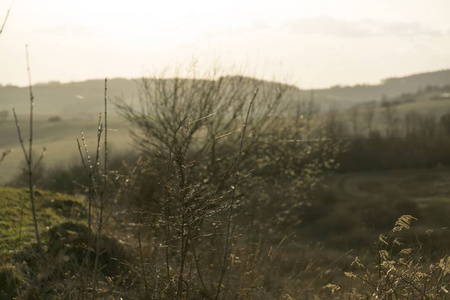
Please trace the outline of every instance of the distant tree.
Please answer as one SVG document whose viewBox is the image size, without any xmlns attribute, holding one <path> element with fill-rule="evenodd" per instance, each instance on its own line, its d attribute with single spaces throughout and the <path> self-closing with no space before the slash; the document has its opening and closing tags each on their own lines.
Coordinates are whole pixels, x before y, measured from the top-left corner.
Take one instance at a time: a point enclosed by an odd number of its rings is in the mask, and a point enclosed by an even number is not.
<svg viewBox="0 0 450 300">
<path fill-rule="evenodd" d="M 4 121 L 8 118 L 10 114 L 8 110 L 3 110 L 1 111 L 0 112 L 0 120 Z"/>
<path fill-rule="evenodd" d="M 320 106 L 315 102 L 314 97 L 314 90 L 311 90 L 310 98 L 308 102 L 304 104 L 305 108 L 304 107 L 306 122 L 306 131 L 309 131 L 311 128 L 311 121 L 315 118 L 317 114 L 320 110 Z"/>
<path fill-rule="evenodd" d="M 394 137 L 398 132 L 397 128 L 398 118 L 397 113 L 396 106 L 391 103 L 390 103 L 385 99 L 383 99 L 381 105 L 384 108 L 382 112 L 383 121 L 384 121 L 386 128 L 386 136 L 389 137 Z"/>
<path fill-rule="evenodd" d="M 445 113 L 440 119 L 440 123 L 444 131 L 447 135 L 450 135 L 450 113 Z"/>
<path fill-rule="evenodd" d="M 338 110 L 334 104 L 330 109 L 326 117 L 324 124 L 324 129 L 326 137 L 333 139 L 340 138 L 344 137 L 345 136 L 347 132 L 345 124 L 342 119 L 338 112 Z"/>
<path fill-rule="evenodd" d="M 310 95 L 309 100 L 303 101 L 302 97 L 298 97 L 297 100 L 295 122 L 297 128 L 303 127 L 305 132 L 309 133 L 312 125 L 312 120 L 316 117 L 320 110 L 320 106 L 315 102 L 314 97 L 314 93 L 312 89 Z"/>
<path fill-rule="evenodd" d="M 406 113 L 404 117 L 404 129 L 406 137 L 410 137 L 415 136 L 416 132 L 416 128 L 417 120 L 418 117 L 416 112 L 415 111 L 411 111 L 407 113 Z"/>
<path fill-rule="evenodd" d="M 53 116 L 53 117 L 48 118 L 48 122 L 60 122 L 62 121 L 61 117 L 57 116 Z"/>
<path fill-rule="evenodd" d="M 358 136 L 359 115 L 360 109 L 359 111 L 359 107 L 355 105 L 350 110 L 350 119 L 352 126 L 353 130 L 353 134 L 354 136 Z"/>
<path fill-rule="evenodd" d="M 363 118 L 366 124 L 368 135 L 369 133 L 369 136 L 372 131 L 372 124 L 375 116 L 376 102 L 374 101 L 372 101 L 368 103 L 362 113 Z"/>
</svg>

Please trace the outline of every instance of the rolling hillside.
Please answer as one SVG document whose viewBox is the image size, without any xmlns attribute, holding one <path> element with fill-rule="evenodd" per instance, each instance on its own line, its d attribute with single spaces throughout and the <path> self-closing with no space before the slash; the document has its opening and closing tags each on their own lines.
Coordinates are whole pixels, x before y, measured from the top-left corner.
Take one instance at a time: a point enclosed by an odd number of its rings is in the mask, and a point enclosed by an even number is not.
<svg viewBox="0 0 450 300">
<path fill-rule="evenodd" d="M 420 89 L 424 89 L 428 86 L 442 86 L 450 84 L 450 70 L 439 71 L 419 74 L 398 78 L 392 78 L 384 80 L 378 85 L 337 86 L 326 89 L 314 90 L 314 96 L 317 101 L 326 105 L 333 103 L 341 107 L 347 107 L 354 104 L 374 100 L 380 100 L 384 96 L 393 99 L 405 93 L 414 93 Z M 35 113 L 45 115 L 76 115 L 95 114 L 102 110 L 103 88 L 103 79 L 80 82 L 62 83 L 54 82 L 34 85 L 34 91 L 36 102 Z M 28 109 L 28 87 L 0 86 L 0 110 L 11 110 L 14 106 L 19 114 L 26 113 Z M 125 79 L 118 78 L 109 80 L 108 93 L 111 99 L 119 97 L 132 101 L 137 101 L 138 95 L 139 79 Z M 291 86 L 295 90 L 302 93 L 306 97 L 310 97 L 310 91 Z M 259 81 L 260 86 L 270 87 L 273 82 L 265 81 Z M 254 79 L 248 78 L 249 82 L 255 83 Z"/>
</svg>

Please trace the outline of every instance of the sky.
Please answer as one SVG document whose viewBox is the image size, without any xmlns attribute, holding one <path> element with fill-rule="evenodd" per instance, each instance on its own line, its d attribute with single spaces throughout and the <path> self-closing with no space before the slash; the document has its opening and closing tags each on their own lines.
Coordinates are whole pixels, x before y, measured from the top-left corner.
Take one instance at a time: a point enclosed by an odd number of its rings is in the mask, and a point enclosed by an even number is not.
<svg viewBox="0 0 450 300">
<path fill-rule="evenodd" d="M 64 82 L 109 77 L 133 78 L 152 75 L 167 68 L 172 69 L 197 61 L 199 69 L 208 69 L 215 63 L 220 65 L 225 73 L 237 73 L 267 79 L 281 80 L 305 88 L 318 88 L 339 85 L 376 84 L 382 79 L 450 68 L 450 0 L 228 0 L 224 1 L 202 0 L 181 1 L 169 0 L 160 1 L 46 0 L 0 0 L 0 21 L 11 10 L 0 40 L 0 84 L 27 85 L 25 45 L 29 45 L 29 55 L 33 82 L 59 81 Z"/>
</svg>

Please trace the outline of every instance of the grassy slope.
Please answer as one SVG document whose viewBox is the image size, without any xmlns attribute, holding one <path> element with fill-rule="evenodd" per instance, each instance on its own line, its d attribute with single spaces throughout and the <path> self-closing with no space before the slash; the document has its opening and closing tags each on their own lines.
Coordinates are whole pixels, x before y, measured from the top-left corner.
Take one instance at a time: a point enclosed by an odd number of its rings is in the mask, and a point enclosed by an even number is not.
<svg viewBox="0 0 450 300">
<path fill-rule="evenodd" d="M 34 230 L 28 189 L 0 188 L 0 254 L 15 249 L 22 244 L 30 242 L 34 237 Z M 57 193 L 48 192 L 37 190 L 35 194 L 36 198 L 36 208 L 39 228 L 40 232 L 44 232 L 53 226 L 71 219 L 76 222 L 83 210 L 83 204 L 81 200 L 75 197 Z"/>
<path fill-rule="evenodd" d="M 336 191 L 343 196 L 362 200 L 363 199 L 377 198 L 388 193 L 394 193 L 399 197 L 408 199 L 417 203 L 422 206 L 434 204 L 450 204 L 450 173 L 448 168 L 436 168 L 434 169 L 411 169 L 401 170 L 381 171 L 361 172 L 337 175 L 334 176 L 332 182 Z"/>
<path fill-rule="evenodd" d="M 360 172 L 333 175 L 327 178 L 325 183 L 328 187 L 327 205 L 322 208 L 326 214 L 305 229 L 309 236 L 317 235 L 319 240 L 325 240 L 329 243 L 342 248 L 350 248 L 370 245 L 369 242 L 375 240 L 379 233 L 385 233 L 391 228 L 398 217 L 404 214 L 410 214 L 418 218 L 413 227 L 413 232 L 418 234 L 420 242 L 433 243 L 439 243 L 439 247 L 447 249 L 450 245 L 449 233 L 450 223 L 450 174 L 448 168 L 437 168 L 433 169 L 418 169 Z M 422 236 L 426 229 L 434 230 L 432 236 Z"/>
<path fill-rule="evenodd" d="M 43 163 L 47 167 L 66 167 L 60 164 L 70 163 L 74 160 L 79 161 L 79 157 L 76 139 L 81 138 L 80 131 L 84 132 L 89 149 L 91 152 L 95 151 L 96 143 L 96 135 L 97 117 L 92 115 L 82 120 L 67 116 L 61 116 L 64 121 L 58 122 L 49 122 L 41 116 L 37 116 L 34 127 L 34 148 L 39 155 L 44 146 L 47 150 Z M 14 121 L 10 118 L 7 122 L 0 122 L 0 153 L 5 149 L 12 149 L 12 151 L 5 159 L 0 167 L 0 184 L 6 183 L 19 173 L 20 169 L 20 165 L 23 160 L 23 154 L 18 139 Z M 110 148 L 112 155 L 116 151 L 125 151 L 130 148 L 131 141 L 128 127 L 123 119 L 118 116 L 109 116 L 109 125 L 110 129 L 108 135 L 110 142 Z M 27 146 L 28 143 L 28 122 L 24 117 L 21 121 L 22 135 Z"/>
</svg>

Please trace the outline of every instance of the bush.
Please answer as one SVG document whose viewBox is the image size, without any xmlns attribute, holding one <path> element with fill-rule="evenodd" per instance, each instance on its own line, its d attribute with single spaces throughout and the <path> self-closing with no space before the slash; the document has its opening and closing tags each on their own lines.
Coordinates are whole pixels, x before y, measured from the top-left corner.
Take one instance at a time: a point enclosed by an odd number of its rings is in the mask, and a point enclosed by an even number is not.
<svg viewBox="0 0 450 300">
<path fill-rule="evenodd" d="M 138 214 L 139 221 L 153 226 L 145 234 L 152 236 L 154 243 L 165 245 L 166 249 L 155 255 L 165 263 L 155 266 L 160 280 L 152 288 L 159 286 L 169 286 L 168 290 L 160 292 L 159 297 L 173 297 L 199 292 L 212 297 L 216 291 L 221 289 L 221 279 L 230 262 L 229 243 L 236 243 L 232 233 L 233 224 L 268 233 L 275 228 L 297 228 L 304 216 L 302 209 L 314 201 L 310 196 L 317 186 L 324 172 L 338 167 L 334 157 L 342 148 L 341 144 L 321 137 L 324 133 L 324 127 L 312 125 L 312 115 L 304 120 L 287 108 L 293 103 L 298 103 L 298 94 L 288 85 L 274 83 L 262 85 L 257 80 L 240 77 L 219 76 L 214 73 L 201 80 L 177 78 L 166 79 L 160 78 L 144 79 L 141 84 L 141 107 L 136 109 L 124 101 L 117 103 L 118 111 L 133 125 L 135 142 L 142 152 L 139 168 L 132 180 L 126 198 L 136 194 L 135 203 L 143 204 L 142 214 Z M 306 136 L 316 141 L 309 143 L 298 142 Z M 252 94 L 256 98 L 254 107 L 248 104 Z M 187 265 L 194 265 L 196 269 L 187 274 Z M 209 278 L 211 285 L 204 282 L 203 277 Z M 212 247 L 219 255 L 211 254 Z M 255 94 L 255 88 L 259 86 L 259 93 Z M 187 286 L 182 283 L 186 280 L 190 280 Z M 241 213 L 241 217 L 236 217 L 234 213 Z"/>
<path fill-rule="evenodd" d="M 0 266 L 0 299 L 3 300 L 13 299 L 17 296 L 19 288 L 23 282 L 22 278 L 18 272 L 15 266 L 11 264 L 4 264 Z"/>
<path fill-rule="evenodd" d="M 393 229 L 386 235 L 380 235 L 372 254 L 373 261 L 364 261 L 356 257 L 348 270 L 345 274 L 351 280 L 359 284 L 352 283 L 353 291 L 347 291 L 352 297 L 365 298 L 374 297 L 378 299 L 402 298 L 415 299 L 445 299 L 449 296 L 448 285 L 450 281 L 450 258 L 447 254 L 433 261 L 428 257 L 424 257 L 421 247 L 417 248 L 407 245 L 401 237 L 401 232 L 410 229 L 411 223 L 415 218 L 409 215 L 403 215 L 397 220 Z"/>
<path fill-rule="evenodd" d="M 52 117 L 48 118 L 49 119 L 46 121 L 51 122 L 53 123 L 54 122 L 60 122 L 62 121 L 61 117 L 57 116 Z"/>
</svg>

